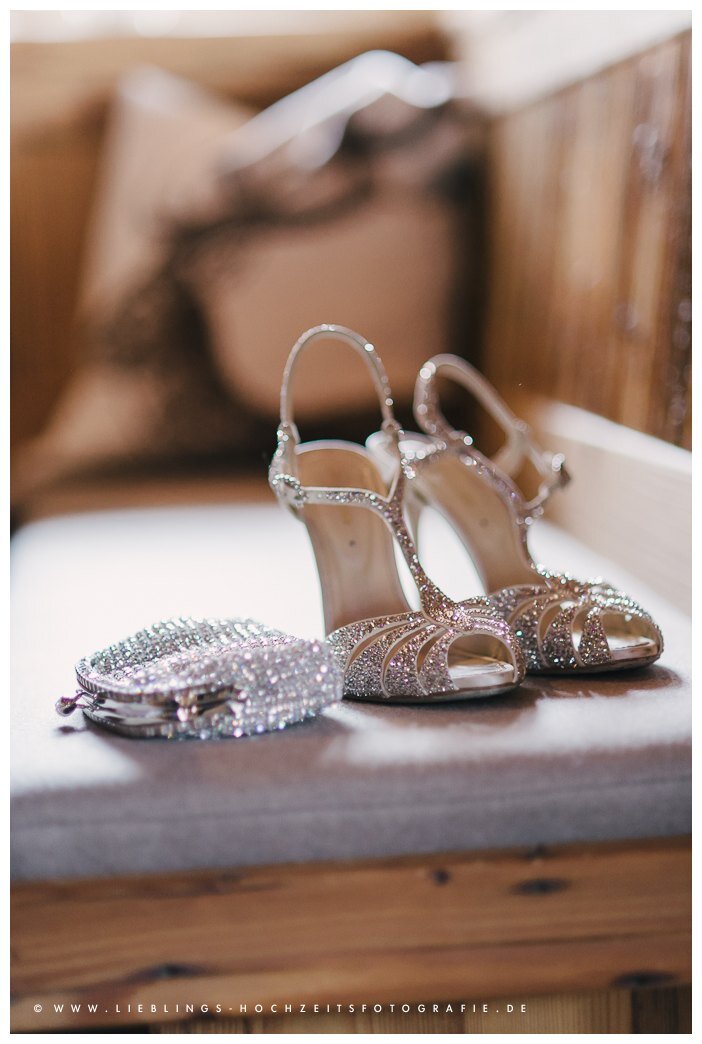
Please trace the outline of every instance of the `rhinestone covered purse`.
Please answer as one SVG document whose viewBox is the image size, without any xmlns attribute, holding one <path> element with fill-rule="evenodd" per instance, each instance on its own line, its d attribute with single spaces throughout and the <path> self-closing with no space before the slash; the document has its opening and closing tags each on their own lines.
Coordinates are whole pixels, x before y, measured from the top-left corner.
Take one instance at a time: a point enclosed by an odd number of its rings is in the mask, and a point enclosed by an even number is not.
<svg viewBox="0 0 702 1044">
<path fill-rule="evenodd" d="M 82 660 L 76 665 L 77 693 L 57 701 L 56 710 L 64 716 L 79 707 L 90 720 L 126 736 L 205 739 L 248 736 L 281 729 L 314 716 L 342 698 L 343 675 L 326 643 L 299 639 L 249 619 L 202 619 L 182 618 L 159 622 Z"/>
</svg>

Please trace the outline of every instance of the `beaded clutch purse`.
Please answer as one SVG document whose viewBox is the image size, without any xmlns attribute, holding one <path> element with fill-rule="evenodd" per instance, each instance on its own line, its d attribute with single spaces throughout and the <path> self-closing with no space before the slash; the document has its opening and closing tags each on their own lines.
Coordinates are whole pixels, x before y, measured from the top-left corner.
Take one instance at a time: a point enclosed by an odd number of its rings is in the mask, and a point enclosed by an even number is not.
<svg viewBox="0 0 702 1044">
<path fill-rule="evenodd" d="M 201 619 L 181 618 L 160 622 L 82 660 L 76 666 L 77 690 L 75 696 L 59 699 L 55 709 L 64 716 L 80 708 L 89 719 L 126 736 L 204 739 L 247 736 L 280 729 L 311 717 L 342 698 L 342 673 L 326 643 L 298 639 L 249 619 Z"/>
</svg>

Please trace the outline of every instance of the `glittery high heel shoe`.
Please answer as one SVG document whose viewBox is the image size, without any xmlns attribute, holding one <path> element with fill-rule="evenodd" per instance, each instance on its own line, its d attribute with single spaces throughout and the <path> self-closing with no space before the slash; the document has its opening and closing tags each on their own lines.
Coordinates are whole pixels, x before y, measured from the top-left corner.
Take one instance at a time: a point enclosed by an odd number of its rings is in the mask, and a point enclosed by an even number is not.
<svg viewBox="0 0 702 1044">
<path fill-rule="evenodd" d="M 484 596 L 457 603 L 445 596 L 424 572 L 404 517 L 404 492 L 411 469 L 401 450 L 402 432 L 394 416 L 392 396 L 384 369 L 372 344 L 345 327 L 326 325 L 307 330 L 293 347 L 283 375 L 278 445 L 270 469 L 269 481 L 280 502 L 305 523 L 315 554 L 321 587 L 327 640 L 344 671 L 344 695 L 351 699 L 377 702 L 433 703 L 506 693 L 523 679 L 524 657 L 509 625 Z M 370 454 L 362 445 L 338 440 L 301 443 L 293 419 L 292 386 L 296 363 L 302 350 L 316 339 L 334 337 L 356 350 L 369 366 L 379 400 L 390 464 L 387 483 Z M 401 552 L 419 594 L 419 609 L 412 609 L 403 590 L 395 556 L 395 546 Z"/>
<path fill-rule="evenodd" d="M 564 573 L 551 572 L 533 561 L 527 541 L 529 527 L 540 514 L 549 495 L 569 481 L 562 454 L 546 454 L 533 439 L 527 425 L 517 418 L 486 379 L 464 360 L 452 355 L 437 355 L 422 366 L 416 382 L 415 418 L 426 434 L 408 433 L 401 437 L 400 450 L 415 475 L 411 485 L 415 539 L 417 517 L 423 505 L 431 504 L 448 520 L 464 544 L 491 599 L 514 630 L 524 650 L 528 673 L 595 672 L 641 667 L 653 663 L 663 651 L 662 633 L 648 613 L 628 596 L 600 579 L 580 581 Z M 506 434 L 506 443 L 492 460 L 483 455 L 466 433 L 452 428 L 439 407 L 438 374 L 462 385 L 486 408 Z M 528 501 L 512 477 L 529 461 L 540 479 L 537 495 Z M 367 446 L 387 468 L 391 459 L 391 444 L 383 431 L 369 438 Z"/>
</svg>

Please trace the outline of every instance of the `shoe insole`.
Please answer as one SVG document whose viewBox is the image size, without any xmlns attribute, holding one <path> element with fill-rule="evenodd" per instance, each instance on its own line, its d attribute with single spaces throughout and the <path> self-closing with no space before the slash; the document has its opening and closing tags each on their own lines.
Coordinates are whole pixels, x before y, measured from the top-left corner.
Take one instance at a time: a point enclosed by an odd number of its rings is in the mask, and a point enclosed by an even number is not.
<svg viewBox="0 0 702 1044">
<path fill-rule="evenodd" d="M 413 612 L 404 592 L 395 557 L 394 539 L 383 519 L 370 508 L 334 503 L 305 506 L 302 510 L 316 557 L 324 607 L 325 628 L 327 633 L 347 624 L 370 618 Z M 334 441 L 306 443 L 297 450 L 298 475 L 303 486 L 361 489 L 387 496 L 388 490 L 370 453 L 356 444 Z M 449 654 L 450 674 L 468 688 L 478 688 L 513 679 L 514 669 L 508 661 L 508 653 L 500 643 L 476 636 L 474 640 L 464 638 Z"/>
</svg>

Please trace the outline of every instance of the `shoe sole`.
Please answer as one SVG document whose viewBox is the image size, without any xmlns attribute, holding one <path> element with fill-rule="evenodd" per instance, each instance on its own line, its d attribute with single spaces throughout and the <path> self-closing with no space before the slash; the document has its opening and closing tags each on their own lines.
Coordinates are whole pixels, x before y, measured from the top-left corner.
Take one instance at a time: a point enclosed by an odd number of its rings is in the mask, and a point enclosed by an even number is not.
<svg viewBox="0 0 702 1044">
<path fill-rule="evenodd" d="M 344 695 L 343 700 L 350 702 L 371 703 L 381 705 L 417 706 L 467 702 L 472 700 L 490 698 L 507 694 L 518 688 L 521 683 L 517 683 L 496 688 L 464 690 L 431 694 L 419 697 L 405 696 L 370 696 Z"/>
<path fill-rule="evenodd" d="M 537 670 L 527 669 L 527 677 L 538 676 L 583 677 L 591 674 L 616 673 L 644 668 L 654 664 L 660 657 L 661 653 L 638 660 L 624 660 L 620 663 L 608 663 L 591 667 L 558 669 L 550 669 L 546 668 Z"/>
</svg>

